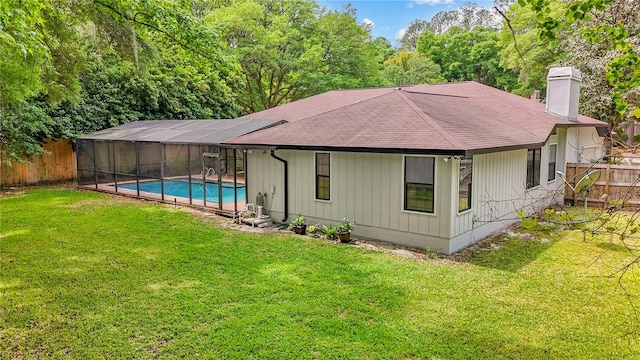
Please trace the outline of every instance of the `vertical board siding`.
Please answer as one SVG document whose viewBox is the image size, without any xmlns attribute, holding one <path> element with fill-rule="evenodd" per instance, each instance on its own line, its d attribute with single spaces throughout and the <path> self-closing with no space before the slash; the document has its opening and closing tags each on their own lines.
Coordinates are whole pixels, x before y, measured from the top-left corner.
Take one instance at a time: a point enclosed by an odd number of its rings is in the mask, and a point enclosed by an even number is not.
<svg viewBox="0 0 640 360">
<path fill-rule="evenodd" d="M 541 182 L 539 186 L 526 190 L 526 177 L 527 149 L 477 156 L 481 160 L 477 170 L 474 175 L 474 181 L 478 183 L 478 187 L 474 201 L 480 205 L 480 210 L 476 215 L 481 222 L 498 220 L 523 209 L 530 204 L 534 204 L 549 190 L 546 181 L 548 161 L 545 157 L 547 153 L 543 148 L 541 163 Z"/>
<path fill-rule="evenodd" d="M 275 153 L 289 162 L 289 219 L 300 214 L 323 224 L 337 223 L 345 217 L 357 223 L 355 233 L 364 232 L 371 234 L 383 229 L 422 236 L 447 237 L 451 234 L 450 218 L 452 185 L 450 175 L 452 162 L 446 163 L 440 157 L 436 157 L 435 202 L 436 214 L 421 214 L 403 211 L 403 156 L 399 154 L 384 154 L 331 152 L 331 201 L 315 201 L 315 151 L 288 151 L 280 150 Z M 283 173 L 282 164 L 261 151 L 253 151 L 249 156 L 248 181 L 249 200 L 259 191 L 264 191 L 274 185 L 278 190 L 270 207 L 272 219 L 279 220 L 278 216 L 283 215 Z M 398 236 L 397 242 L 402 242 L 402 234 L 397 232 Z"/>
<path fill-rule="evenodd" d="M 309 222 L 318 222 L 322 224 L 335 224 L 345 217 L 357 223 L 355 234 L 416 246 L 429 247 L 450 253 L 458 250 L 517 220 L 516 211 L 522 210 L 531 213 L 561 200 L 564 183 L 559 177 L 547 182 L 549 158 L 549 144 L 557 144 L 557 170 L 564 171 L 568 153 L 566 129 L 558 129 L 557 134 L 549 137 L 541 152 L 540 185 L 531 189 L 525 189 L 526 177 L 527 149 L 477 155 L 473 157 L 472 209 L 458 214 L 458 162 L 454 160 L 445 162 L 443 156 L 435 156 L 435 193 L 434 214 L 422 214 L 403 210 L 403 168 L 404 156 L 400 154 L 386 154 L 331 152 L 331 201 L 315 201 L 315 151 L 277 151 L 277 155 L 287 160 L 289 165 L 289 218 L 301 214 L 309 218 Z M 277 187 L 276 196 L 270 199 L 271 216 L 277 221 L 279 216 L 283 215 L 283 171 L 282 164 L 269 156 L 266 152 L 254 151 L 250 156 L 248 192 L 250 200 L 257 192 Z"/>
<path fill-rule="evenodd" d="M 558 144 L 556 170 L 564 171 L 566 149 L 565 132 L 561 131 L 557 135 L 551 136 L 541 151 L 540 185 L 530 189 L 526 189 L 526 175 L 527 153 L 526 149 L 495 153 L 475 155 L 473 160 L 472 209 L 457 215 L 457 209 L 453 209 L 452 238 L 458 237 L 466 239 L 459 241 L 459 246 L 465 246 L 478 240 L 496 230 L 517 220 L 516 210 L 531 213 L 562 200 L 563 181 L 557 175 L 555 180 L 548 181 L 549 144 Z M 453 192 L 455 197 L 457 192 L 457 184 Z M 459 249 L 450 249 L 454 251 Z"/>
<path fill-rule="evenodd" d="M 0 164 L 0 185 L 5 186 L 27 184 L 33 184 L 43 182 L 67 181 L 76 179 L 77 175 L 76 162 L 76 155 L 67 139 L 59 139 L 57 140 L 47 140 L 43 146 L 50 155 L 43 154 L 34 157 L 33 161 L 23 164 L 14 162 L 11 166 L 4 163 Z"/>
</svg>

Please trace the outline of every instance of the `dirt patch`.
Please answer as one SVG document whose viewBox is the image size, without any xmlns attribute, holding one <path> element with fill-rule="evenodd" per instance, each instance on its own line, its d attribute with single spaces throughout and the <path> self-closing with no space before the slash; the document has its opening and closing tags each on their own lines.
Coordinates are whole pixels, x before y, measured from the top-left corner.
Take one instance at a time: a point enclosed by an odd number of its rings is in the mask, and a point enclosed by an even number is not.
<svg viewBox="0 0 640 360">
<path fill-rule="evenodd" d="M 171 341 L 169 340 L 163 339 L 156 345 L 155 345 L 148 350 L 149 355 L 150 354 L 154 354 L 160 351 L 168 345 Z"/>
</svg>

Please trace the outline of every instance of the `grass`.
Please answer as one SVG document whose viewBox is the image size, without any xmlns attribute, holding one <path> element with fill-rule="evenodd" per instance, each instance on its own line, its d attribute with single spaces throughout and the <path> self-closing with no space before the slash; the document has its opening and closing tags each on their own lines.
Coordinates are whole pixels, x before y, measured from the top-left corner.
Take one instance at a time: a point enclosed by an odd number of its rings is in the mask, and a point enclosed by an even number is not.
<svg viewBox="0 0 640 360">
<path fill-rule="evenodd" d="M 62 189 L 35 189 L 0 199 L 0 359 L 23 358 L 239 358 L 492 359 L 565 359 L 640 358 L 639 324 L 632 307 L 617 278 L 607 276 L 633 258 L 608 239 L 582 242 L 581 231 L 558 232 L 546 231 L 529 240 L 509 237 L 455 257 L 420 260 L 279 233 L 264 235 L 238 232 L 186 211 L 152 203 L 128 200 L 110 195 Z M 640 282 L 630 273 L 622 280 L 635 302 L 640 292 Z"/>
</svg>

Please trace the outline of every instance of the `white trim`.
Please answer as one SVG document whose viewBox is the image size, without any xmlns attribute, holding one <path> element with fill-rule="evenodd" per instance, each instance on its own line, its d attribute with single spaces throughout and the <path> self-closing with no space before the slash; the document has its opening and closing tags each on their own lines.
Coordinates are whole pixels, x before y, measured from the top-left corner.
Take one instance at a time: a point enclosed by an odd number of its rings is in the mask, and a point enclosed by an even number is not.
<svg viewBox="0 0 640 360">
<path fill-rule="evenodd" d="M 333 153 L 328 151 L 314 151 L 313 154 L 313 161 L 312 159 L 314 169 L 313 186 L 313 200 L 317 202 L 324 203 L 332 203 L 333 195 L 333 187 L 334 189 L 332 178 L 333 180 Z M 328 200 L 324 199 L 320 199 L 316 198 L 317 192 L 317 160 L 316 153 L 325 154 L 329 154 L 329 189 L 330 191 Z"/>
<path fill-rule="evenodd" d="M 405 209 L 401 210 L 402 213 L 411 214 L 421 215 L 430 216 L 435 216 L 437 215 L 434 210 L 434 213 L 424 212 L 422 212 L 414 210 L 403 210 Z M 434 203 L 434 207 L 435 209 L 435 205 Z M 403 207 L 404 209 L 404 206 Z"/>
<path fill-rule="evenodd" d="M 467 209 L 461 210 L 459 209 L 460 195 L 460 168 L 461 160 L 457 160 L 458 163 L 456 175 L 456 183 L 457 183 L 455 192 L 457 201 L 456 204 L 456 214 L 460 215 L 464 214 L 473 210 L 473 204 L 472 200 L 473 190 L 473 179 L 470 185 L 472 185 L 471 192 L 468 198 L 469 206 Z M 472 169 L 471 174 L 473 177 L 473 155 L 469 158 L 471 158 Z"/>
<path fill-rule="evenodd" d="M 529 188 L 527 188 L 524 190 L 527 192 L 534 190 L 540 189 L 541 187 L 540 183 L 539 185 Z M 525 186 L 526 187 L 526 183 Z"/>
<path fill-rule="evenodd" d="M 461 216 L 471 212 L 475 209 L 472 208 L 469 208 L 469 209 L 464 210 L 460 212 L 457 212 L 456 216 Z"/>
<path fill-rule="evenodd" d="M 442 158 L 441 156 L 431 155 L 409 155 L 403 154 L 402 159 L 402 170 L 401 193 L 401 213 L 405 213 L 421 215 L 436 216 L 437 214 L 437 203 L 436 199 L 437 189 L 437 175 L 439 171 L 438 159 Z M 426 212 L 414 210 L 409 210 L 405 209 L 405 205 L 406 169 L 406 157 L 414 157 L 433 158 L 434 163 L 433 176 L 433 212 Z"/>
</svg>

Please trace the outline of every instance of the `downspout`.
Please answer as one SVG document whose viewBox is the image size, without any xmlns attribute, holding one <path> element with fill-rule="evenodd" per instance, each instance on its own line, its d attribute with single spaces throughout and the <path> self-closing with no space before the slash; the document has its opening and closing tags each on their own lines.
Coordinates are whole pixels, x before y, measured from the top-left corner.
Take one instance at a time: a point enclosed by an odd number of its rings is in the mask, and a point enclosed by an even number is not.
<svg viewBox="0 0 640 360">
<path fill-rule="evenodd" d="M 271 157 L 283 163 L 284 167 L 284 218 L 282 219 L 282 223 L 286 223 L 286 222 L 288 218 L 288 162 L 285 160 L 275 155 L 275 150 L 271 150 L 270 153 Z"/>
</svg>

